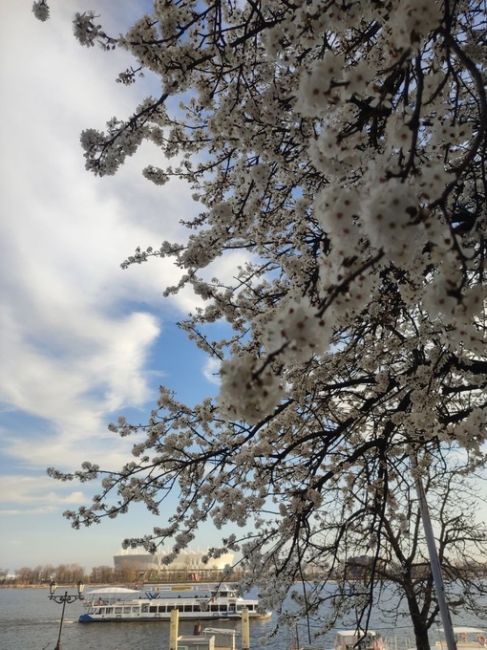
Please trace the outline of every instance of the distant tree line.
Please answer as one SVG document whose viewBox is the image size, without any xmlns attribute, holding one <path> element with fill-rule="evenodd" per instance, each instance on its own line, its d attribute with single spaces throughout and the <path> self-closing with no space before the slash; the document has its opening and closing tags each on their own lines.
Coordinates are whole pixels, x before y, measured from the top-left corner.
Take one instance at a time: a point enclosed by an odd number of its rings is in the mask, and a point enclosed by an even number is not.
<svg viewBox="0 0 487 650">
<path fill-rule="evenodd" d="M 47 584 L 52 580 L 60 584 L 75 584 L 81 580 L 86 584 L 112 584 L 117 583 L 134 584 L 162 582 L 168 582 L 216 581 L 224 579 L 237 580 L 241 578 L 240 572 L 233 569 L 231 576 L 222 570 L 212 569 L 196 573 L 192 570 L 171 570 L 167 569 L 163 571 L 143 570 L 128 566 L 115 569 L 107 565 L 94 566 L 89 572 L 78 564 L 61 564 L 57 566 L 49 564 L 32 567 L 21 567 L 14 573 L 0 567 L 0 585 L 9 586 L 40 585 Z"/>
<path fill-rule="evenodd" d="M 5 585 L 14 585 L 16 586 L 49 584 L 52 580 L 60 584 L 74 584 L 80 581 L 87 583 L 111 583 L 115 581 L 115 573 L 113 568 L 109 566 L 99 566 L 95 567 L 89 572 L 84 568 L 78 564 L 74 563 L 62 564 L 56 566 L 49 564 L 32 567 L 23 566 L 13 573 L 4 569 L 0 569 L 0 584 Z M 118 574 L 116 579 L 120 580 L 121 576 Z"/>
</svg>

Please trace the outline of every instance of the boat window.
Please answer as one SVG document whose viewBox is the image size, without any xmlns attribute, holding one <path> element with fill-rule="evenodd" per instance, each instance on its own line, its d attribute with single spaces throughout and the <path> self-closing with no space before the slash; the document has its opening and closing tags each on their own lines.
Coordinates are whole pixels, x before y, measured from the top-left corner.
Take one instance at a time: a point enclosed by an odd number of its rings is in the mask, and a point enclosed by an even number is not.
<svg viewBox="0 0 487 650">
<path fill-rule="evenodd" d="M 177 605 L 177 610 L 181 612 L 182 611 L 184 611 L 184 605 Z"/>
<path fill-rule="evenodd" d="M 164 605 L 159 605 L 158 608 L 158 612 L 161 613 L 165 613 L 166 611 L 166 606 Z"/>
<path fill-rule="evenodd" d="M 194 606 L 194 607 L 193 611 L 196 612 L 200 612 L 201 610 L 199 603 L 195 603 Z"/>
<path fill-rule="evenodd" d="M 135 613 L 140 613 L 140 607 L 138 606 L 133 606 L 132 608 L 132 612 Z"/>
<path fill-rule="evenodd" d="M 143 613 L 147 613 L 148 611 L 148 606 L 149 608 L 148 604 L 143 604 L 142 603 L 141 610 Z"/>
<path fill-rule="evenodd" d="M 169 612 L 173 610 L 175 608 L 174 605 L 167 605 L 167 612 Z"/>
<path fill-rule="evenodd" d="M 118 615 L 120 615 L 122 612 L 122 607 L 115 607 L 114 609 L 114 613 Z"/>
<path fill-rule="evenodd" d="M 93 613 L 98 615 L 104 613 L 104 609 L 106 608 L 97 607 L 99 608 L 95 608 L 91 611 L 93 611 Z"/>
<path fill-rule="evenodd" d="M 215 605 L 213 604 L 211 605 L 210 606 L 210 612 L 218 612 L 219 610 L 219 605 Z"/>
<path fill-rule="evenodd" d="M 149 612 L 152 613 L 157 613 L 157 606 L 150 606 L 149 608 Z"/>
<path fill-rule="evenodd" d="M 129 607 L 123 607 L 123 613 L 126 614 L 127 614 L 131 612 L 131 608 Z"/>
<path fill-rule="evenodd" d="M 191 605 L 184 605 L 184 607 L 183 611 L 186 612 L 192 612 L 193 610 L 193 606 Z"/>
<path fill-rule="evenodd" d="M 105 612 L 107 614 L 111 614 L 113 612 L 113 608 L 111 607 L 106 607 Z"/>
<path fill-rule="evenodd" d="M 228 610 L 228 609 L 227 605 L 220 605 L 219 607 L 219 611 L 222 612 L 227 612 Z"/>
</svg>

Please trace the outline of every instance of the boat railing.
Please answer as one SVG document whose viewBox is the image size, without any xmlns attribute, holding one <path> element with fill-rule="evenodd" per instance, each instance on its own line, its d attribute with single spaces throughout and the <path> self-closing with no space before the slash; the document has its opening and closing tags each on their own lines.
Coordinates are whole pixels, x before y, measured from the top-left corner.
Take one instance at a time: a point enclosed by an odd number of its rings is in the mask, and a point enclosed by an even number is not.
<svg viewBox="0 0 487 650">
<path fill-rule="evenodd" d="M 217 650 L 217 646 L 215 646 L 215 636 L 207 637 L 191 635 L 183 635 L 178 637 L 177 644 L 178 650 Z"/>
</svg>

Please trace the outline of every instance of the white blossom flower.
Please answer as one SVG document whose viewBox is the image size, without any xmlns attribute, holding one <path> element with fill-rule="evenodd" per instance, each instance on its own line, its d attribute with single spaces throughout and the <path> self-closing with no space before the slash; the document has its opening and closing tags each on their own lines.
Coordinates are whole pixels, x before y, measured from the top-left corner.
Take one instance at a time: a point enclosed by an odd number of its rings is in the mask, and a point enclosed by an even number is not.
<svg viewBox="0 0 487 650">
<path fill-rule="evenodd" d="M 376 187 L 371 189 L 368 200 L 365 202 L 362 217 L 365 230 L 370 241 L 377 249 L 382 249 L 386 255 L 400 265 L 407 265 L 411 258 L 409 252 L 412 241 L 416 250 L 425 242 L 425 234 L 420 226 L 414 225 L 418 210 L 417 199 L 407 184 L 396 179 L 392 179 L 384 183 L 379 183 Z"/>
<path fill-rule="evenodd" d="M 325 114 L 328 109 L 327 105 L 337 101 L 339 97 L 339 92 L 335 89 L 335 85 L 342 81 L 343 75 L 343 67 L 344 59 L 343 55 L 338 54 L 328 51 L 321 60 L 316 61 L 309 71 L 304 71 L 301 75 L 296 108 L 302 115 L 309 116 L 320 116 Z"/>
<path fill-rule="evenodd" d="M 369 84 L 374 77 L 375 71 L 374 69 L 366 59 L 363 59 L 347 68 L 343 79 L 348 83 L 347 92 L 351 95 L 364 95 L 367 91 Z"/>
<path fill-rule="evenodd" d="M 360 211 L 360 199 L 356 191 L 345 188 L 339 188 L 333 185 L 324 188 L 316 197 L 314 203 L 314 211 L 317 218 L 326 233 L 330 235 L 333 243 L 342 240 L 349 249 L 351 255 L 360 237 L 360 232 L 358 222 L 356 218 Z"/>
<path fill-rule="evenodd" d="M 283 394 L 283 390 L 280 380 L 269 367 L 263 367 L 263 363 L 250 354 L 246 353 L 222 362 L 220 370 L 221 379 L 220 410 L 228 419 L 242 419 L 252 423 L 256 423 L 270 413 L 279 402 Z"/>
<path fill-rule="evenodd" d="M 263 341 L 269 353 L 281 351 L 282 356 L 291 360 L 302 361 L 309 359 L 313 354 L 321 354 L 326 351 L 332 331 L 332 325 L 326 316 L 322 317 L 317 314 L 315 308 L 304 298 L 293 299 L 289 298 L 280 305 L 270 320 L 263 333 Z"/>
</svg>

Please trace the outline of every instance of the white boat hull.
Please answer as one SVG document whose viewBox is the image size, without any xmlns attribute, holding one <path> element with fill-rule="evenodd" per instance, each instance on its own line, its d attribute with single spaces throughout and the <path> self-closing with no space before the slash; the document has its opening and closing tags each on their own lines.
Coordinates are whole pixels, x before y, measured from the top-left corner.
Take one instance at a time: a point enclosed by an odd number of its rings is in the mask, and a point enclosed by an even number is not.
<svg viewBox="0 0 487 650">
<path fill-rule="evenodd" d="M 98 615 L 85 613 L 79 617 L 79 623 L 88 623 L 105 622 L 109 623 L 118 622 L 159 622 L 170 621 L 170 613 L 159 613 L 150 614 L 146 613 L 138 615 L 125 614 L 114 614 Z M 198 612 L 180 612 L 179 621 L 228 620 L 241 620 L 241 613 Z M 264 620 L 270 618 L 271 613 L 250 613 L 249 618 L 256 620 Z"/>
</svg>

